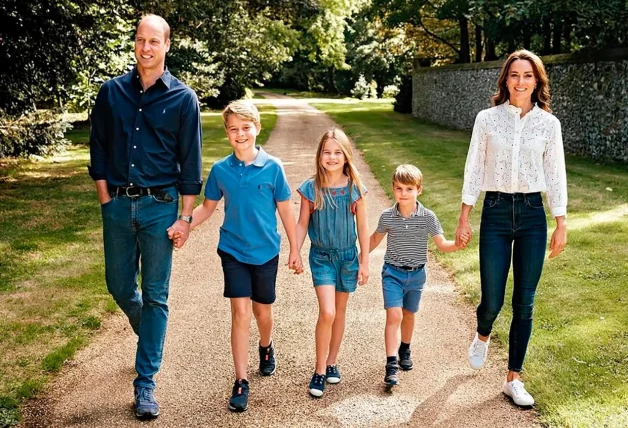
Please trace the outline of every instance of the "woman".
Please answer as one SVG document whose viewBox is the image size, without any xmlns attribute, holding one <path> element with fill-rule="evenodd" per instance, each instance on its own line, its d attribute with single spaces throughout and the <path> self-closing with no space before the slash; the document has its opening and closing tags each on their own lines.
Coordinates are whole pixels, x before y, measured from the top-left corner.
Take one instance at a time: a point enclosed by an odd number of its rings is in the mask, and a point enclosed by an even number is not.
<svg viewBox="0 0 628 428">
<path fill-rule="evenodd" d="M 513 267 L 514 287 L 512 300 L 513 314 L 509 337 L 508 375 L 502 391 L 520 406 L 532 406 L 535 400 L 525 389 L 520 376 L 531 332 L 534 297 L 543 267 L 547 237 L 547 226 L 541 193 L 545 192 L 550 210 L 557 223 L 550 242 L 550 258 L 556 257 L 566 245 L 566 214 L 567 198 L 565 165 L 560 122 L 550 113 L 549 104 L 550 98 L 547 74 L 539 57 L 525 49 L 510 54 L 499 75 L 497 91 L 492 99 L 494 107 L 480 112 L 476 118 L 465 168 L 462 202 L 456 238 L 458 244 L 465 233 L 471 236 L 469 215 L 481 192 L 486 191 L 482 212 L 479 249 L 481 282 L 481 300 L 477 310 L 477 333 L 469 349 L 469 364 L 474 369 L 480 369 L 485 363 L 493 324 L 503 305 L 507 279 L 511 261 Z"/>
</svg>

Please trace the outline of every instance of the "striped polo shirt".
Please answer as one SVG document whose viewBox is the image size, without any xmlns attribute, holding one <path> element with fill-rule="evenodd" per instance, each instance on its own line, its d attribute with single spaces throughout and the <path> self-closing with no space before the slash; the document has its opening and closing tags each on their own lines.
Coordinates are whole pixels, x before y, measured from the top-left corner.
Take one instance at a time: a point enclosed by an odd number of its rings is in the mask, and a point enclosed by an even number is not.
<svg viewBox="0 0 628 428">
<path fill-rule="evenodd" d="M 376 232 L 382 234 L 388 234 L 386 251 L 384 261 L 395 266 L 403 266 L 415 268 L 427 263 L 428 258 L 428 238 L 444 233 L 441 225 L 434 212 L 424 207 L 421 203 L 417 201 L 416 210 L 408 217 L 402 217 L 397 208 L 397 204 L 383 211 L 380 217 Z"/>
</svg>

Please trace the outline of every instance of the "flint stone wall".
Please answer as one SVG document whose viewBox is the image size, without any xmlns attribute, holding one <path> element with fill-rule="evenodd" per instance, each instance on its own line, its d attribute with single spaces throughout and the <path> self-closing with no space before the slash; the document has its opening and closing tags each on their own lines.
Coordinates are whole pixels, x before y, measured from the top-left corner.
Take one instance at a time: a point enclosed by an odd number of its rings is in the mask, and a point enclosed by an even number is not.
<svg viewBox="0 0 628 428">
<path fill-rule="evenodd" d="M 615 49 L 596 53 L 555 55 L 542 57 L 550 79 L 552 113 L 556 115 L 561 122 L 565 147 L 567 152 L 591 157 L 628 163 L 628 49 Z M 458 129 L 471 130 L 478 112 L 490 106 L 490 99 L 496 88 L 496 84 L 503 61 L 489 62 L 422 68 L 415 63 L 413 78 L 413 116 Z"/>
</svg>

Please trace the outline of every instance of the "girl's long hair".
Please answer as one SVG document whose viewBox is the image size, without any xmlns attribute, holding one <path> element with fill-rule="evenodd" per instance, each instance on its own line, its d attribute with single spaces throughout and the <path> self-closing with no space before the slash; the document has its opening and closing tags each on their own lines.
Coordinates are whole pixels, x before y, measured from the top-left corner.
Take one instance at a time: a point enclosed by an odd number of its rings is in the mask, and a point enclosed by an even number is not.
<svg viewBox="0 0 628 428">
<path fill-rule="evenodd" d="M 532 104 L 537 103 L 540 108 L 550 113 L 550 95 L 549 80 L 545 68 L 541 59 L 535 54 L 527 50 L 519 50 L 512 53 L 507 59 L 503 65 L 497 82 L 498 88 L 492 98 L 492 104 L 495 106 L 501 105 L 510 99 L 510 94 L 506 84 L 511 65 L 516 60 L 528 60 L 532 66 L 533 72 L 537 82 L 536 88 L 534 90 L 531 98 Z"/>
<path fill-rule="evenodd" d="M 341 129 L 336 128 L 332 128 L 324 134 L 319 142 L 316 154 L 316 172 L 314 176 L 314 182 L 315 198 L 314 205 L 315 209 L 323 209 L 325 205 L 325 199 L 323 193 L 323 189 L 329 194 L 329 189 L 326 172 L 320 161 L 324 146 L 328 140 L 332 140 L 338 144 L 344 155 L 346 161 L 343 168 L 343 173 L 349 177 L 349 197 L 351 197 L 353 186 L 357 186 L 360 196 L 363 197 L 362 183 L 358 172 L 353 161 L 353 151 L 351 141 Z M 333 203 L 333 198 L 329 200 Z"/>
</svg>

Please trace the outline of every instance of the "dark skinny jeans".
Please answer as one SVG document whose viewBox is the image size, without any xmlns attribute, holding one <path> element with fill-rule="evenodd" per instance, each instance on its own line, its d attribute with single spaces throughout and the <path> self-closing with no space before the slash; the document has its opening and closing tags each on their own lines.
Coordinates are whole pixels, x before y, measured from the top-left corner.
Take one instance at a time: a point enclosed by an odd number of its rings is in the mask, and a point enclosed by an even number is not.
<svg viewBox="0 0 628 428">
<path fill-rule="evenodd" d="M 521 372 L 531 333 L 535 292 L 540 279 L 544 262 L 547 239 L 547 223 L 541 195 L 537 193 L 520 193 L 510 194 L 498 192 L 487 192 L 482 211 L 479 248 L 481 283 L 481 300 L 477 310 L 478 334 L 485 336 L 490 335 L 495 320 L 500 312 L 503 305 L 509 269 L 512 261 L 514 285 L 512 301 L 513 315 L 510 328 L 508 370 Z"/>
</svg>

